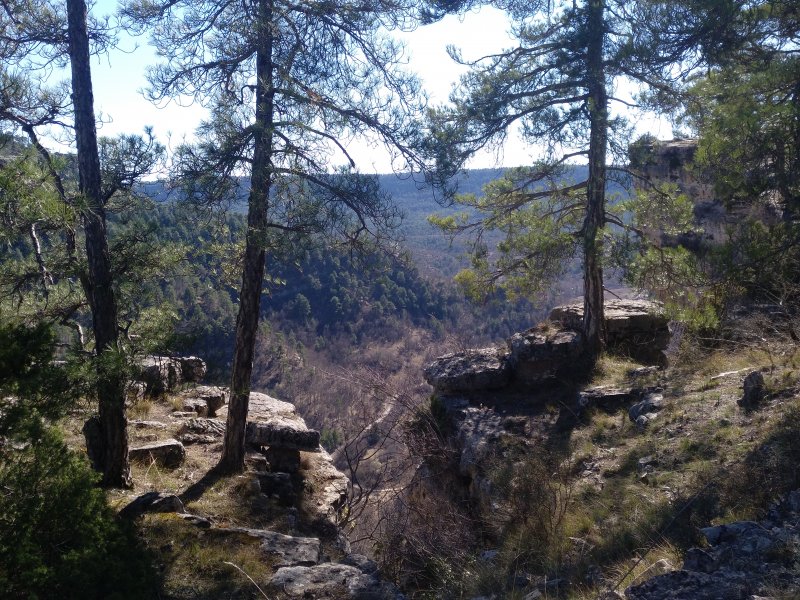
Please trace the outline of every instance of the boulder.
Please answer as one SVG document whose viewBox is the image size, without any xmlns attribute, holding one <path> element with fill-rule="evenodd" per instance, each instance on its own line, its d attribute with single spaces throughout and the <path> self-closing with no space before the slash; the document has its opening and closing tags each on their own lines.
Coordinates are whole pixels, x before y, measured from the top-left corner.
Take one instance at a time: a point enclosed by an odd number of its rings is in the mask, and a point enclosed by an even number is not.
<svg viewBox="0 0 800 600">
<path fill-rule="evenodd" d="M 764 398 L 766 394 L 766 388 L 763 374 L 759 371 L 753 371 L 746 376 L 743 381 L 743 396 L 738 401 L 739 405 L 746 409 L 752 409 L 758 406 Z"/>
<path fill-rule="evenodd" d="M 171 494 L 165 494 L 154 491 L 145 493 L 132 501 L 119 512 L 119 517 L 127 519 L 135 519 L 144 514 L 156 512 L 161 513 L 183 513 L 185 510 L 183 503 L 178 496 Z"/>
<path fill-rule="evenodd" d="M 168 468 L 174 468 L 180 466 L 184 461 L 186 454 L 183 444 L 177 440 L 173 439 L 168 439 L 154 443 L 129 449 L 129 457 L 131 461 L 146 462 L 154 462 Z"/>
<path fill-rule="evenodd" d="M 180 364 L 182 376 L 184 382 L 193 382 L 197 383 L 203 380 L 207 371 L 207 367 L 205 362 L 201 358 L 192 356 L 190 357 L 178 357 L 177 360 Z"/>
<path fill-rule="evenodd" d="M 208 416 L 212 417 L 216 416 L 217 411 L 228 402 L 228 390 L 217 386 L 197 386 L 192 390 L 192 394 L 197 398 L 203 401 L 207 407 Z"/>
<path fill-rule="evenodd" d="M 663 313 L 663 307 L 658 303 L 645 300 L 623 299 L 606 300 L 604 307 L 607 341 L 609 349 L 628 355 L 637 360 L 648 363 L 662 365 L 666 363 L 665 351 L 670 342 L 669 320 Z M 550 312 L 550 320 L 575 331 L 581 330 L 583 315 L 583 303 L 575 303 L 557 307 Z"/>
<path fill-rule="evenodd" d="M 184 382 L 200 382 L 205 375 L 206 371 L 205 361 L 196 357 L 174 357 L 153 355 L 142 358 L 139 364 L 139 378 L 144 383 L 147 395 L 156 396 L 174 390 Z"/>
<path fill-rule="evenodd" d="M 275 447 L 284 449 L 299 450 L 314 452 L 319 450 L 320 433 L 307 427 L 302 419 L 277 416 L 267 421 L 248 421 L 246 432 L 246 442 L 252 445 Z"/>
<path fill-rule="evenodd" d="M 139 366 L 139 377 L 146 387 L 146 393 L 151 396 L 156 396 L 172 390 L 183 381 L 181 365 L 179 361 L 173 358 L 165 356 L 148 356 L 141 359 Z"/>
<path fill-rule="evenodd" d="M 553 330 L 543 326 L 539 326 L 524 332 L 515 334 L 507 340 L 509 352 L 509 361 L 513 367 L 515 381 L 524 384 L 534 384 L 554 376 L 566 367 L 571 367 L 583 351 L 583 341 L 582 334 L 575 330 Z"/>
<path fill-rule="evenodd" d="M 439 392 L 465 392 L 488 389 L 496 389 L 504 387 L 509 383 L 511 371 L 506 353 L 497 348 L 472 349 L 461 352 L 448 354 L 436 359 L 424 369 L 425 380 Z"/>
<path fill-rule="evenodd" d="M 630 420 L 638 424 L 642 417 L 646 418 L 645 423 L 653 418 L 665 405 L 663 395 L 657 392 L 651 392 L 646 394 L 642 400 L 634 404 L 629 408 L 628 413 Z"/>
</svg>

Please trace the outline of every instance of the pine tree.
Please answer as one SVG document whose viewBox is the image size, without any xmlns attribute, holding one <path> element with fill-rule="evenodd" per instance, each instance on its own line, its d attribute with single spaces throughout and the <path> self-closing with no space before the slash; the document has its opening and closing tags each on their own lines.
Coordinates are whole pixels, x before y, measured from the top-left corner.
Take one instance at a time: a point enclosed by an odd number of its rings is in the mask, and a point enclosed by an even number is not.
<svg viewBox="0 0 800 600">
<path fill-rule="evenodd" d="M 515 128 L 539 155 L 532 166 L 508 170 L 502 179 L 486 187 L 483 196 L 456 196 L 456 201 L 474 210 L 432 221 L 449 234 L 472 232 L 473 268 L 459 276 L 468 289 L 478 293 L 499 284 L 517 292 L 536 293 L 562 272 L 578 248 L 582 253 L 584 305 L 583 330 L 589 357 L 596 356 L 604 346 L 603 291 L 604 230 L 607 224 L 625 225 L 607 210 L 607 184 L 611 176 L 626 173 L 626 120 L 610 111 L 613 104 L 625 107 L 632 103 L 615 97 L 614 90 L 623 79 L 662 90 L 665 67 L 681 60 L 685 47 L 652 47 L 647 42 L 651 32 L 643 18 L 641 3 L 607 0 L 510 2 L 490 3 L 509 12 L 517 45 L 473 62 L 463 60 L 456 51 L 450 52 L 455 60 L 471 68 L 452 95 L 450 105 L 433 113 L 428 154 L 437 167 L 431 179 L 453 197 L 447 183 L 475 152 L 498 145 Z M 435 2 L 430 4 L 432 19 L 452 10 L 464 10 L 482 2 Z M 494 252 L 489 251 L 485 234 L 496 229 L 505 237 Z M 587 169 L 575 169 L 575 162 L 585 162 Z"/>
<path fill-rule="evenodd" d="M 263 0 L 257 2 L 210 0 L 161 0 L 129 3 L 124 12 L 136 26 L 149 30 L 154 46 L 171 60 L 150 70 L 151 97 L 155 100 L 188 94 L 210 107 L 211 118 L 199 128 L 200 143 L 179 153 L 180 176 L 190 199 L 205 201 L 224 198 L 236 184 L 236 175 L 249 174 L 248 219 L 231 381 L 231 397 L 220 469 L 230 473 L 244 467 L 244 444 L 255 339 L 259 317 L 267 247 L 278 238 L 322 232 L 357 244 L 366 236 L 383 239 L 398 217 L 379 191 L 376 179 L 357 175 L 346 144 L 355 136 L 368 135 L 394 148 L 400 167 L 409 155 L 409 141 L 420 132 L 407 117 L 417 111 L 418 84 L 401 70 L 401 47 L 383 35 L 383 28 L 397 26 L 412 10 L 400 1 L 362 0 L 352 2 Z"/>
</svg>

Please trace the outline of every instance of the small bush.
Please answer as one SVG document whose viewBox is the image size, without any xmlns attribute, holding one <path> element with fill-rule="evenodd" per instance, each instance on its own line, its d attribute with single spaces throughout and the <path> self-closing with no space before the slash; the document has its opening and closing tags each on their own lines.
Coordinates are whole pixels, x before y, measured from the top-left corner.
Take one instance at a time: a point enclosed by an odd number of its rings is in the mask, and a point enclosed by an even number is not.
<svg viewBox="0 0 800 600">
<path fill-rule="evenodd" d="M 0 584 L 6 598 L 116 599 L 153 597 L 153 577 L 147 557 L 141 550 L 133 533 L 121 524 L 107 505 L 103 491 L 96 487 L 97 479 L 84 459 L 69 451 L 53 430 L 49 430 L 23 450 L 5 449 L 0 460 Z"/>
<path fill-rule="evenodd" d="M 117 520 L 85 459 L 67 448 L 52 422 L 75 402 L 86 381 L 75 379 L 77 369 L 54 366 L 51 360 L 54 337 L 47 325 L 31 326 L 2 324 L 0 328 L 0 588 L 2 597 L 12 599 L 142 599 L 154 596 L 154 582 L 149 559 L 142 551 L 132 531 Z"/>
</svg>

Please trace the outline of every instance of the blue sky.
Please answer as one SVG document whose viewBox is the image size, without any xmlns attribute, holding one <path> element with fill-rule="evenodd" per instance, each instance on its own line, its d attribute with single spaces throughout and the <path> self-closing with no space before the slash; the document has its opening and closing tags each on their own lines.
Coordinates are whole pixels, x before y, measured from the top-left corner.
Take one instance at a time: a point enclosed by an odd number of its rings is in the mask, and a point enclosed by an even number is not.
<svg viewBox="0 0 800 600">
<path fill-rule="evenodd" d="M 145 70 L 156 58 L 145 37 L 133 38 L 123 36 L 119 47 L 108 55 L 94 58 L 92 64 L 96 111 L 102 115 L 103 123 L 99 131 L 100 135 L 113 136 L 117 134 L 141 132 L 144 126 L 152 126 L 157 137 L 170 148 L 186 139 L 191 139 L 193 131 L 204 115 L 204 109 L 185 100 L 183 104 L 173 101 L 161 106 L 155 106 L 143 97 L 141 90 L 146 87 Z M 509 46 L 508 22 L 502 11 L 485 7 L 459 18 L 452 15 L 435 24 L 419 28 L 412 32 L 397 34 L 406 42 L 410 57 L 409 68 L 418 74 L 433 104 L 445 102 L 452 86 L 463 71 L 446 53 L 447 44 L 451 44 L 461 49 L 465 58 L 476 58 Z M 487 153 L 475 157 L 469 165 L 475 168 L 529 164 L 531 156 L 530 148 L 512 135 L 499 155 Z M 361 171 L 382 173 L 390 171 L 388 154 L 365 143 L 355 142 L 348 150 L 354 155 Z M 91 10 L 98 16 L 116 11 L 117 0 L 98 0 Z M 670 129 L 665 123 L 648 122 L 642 127 L 662 137 L 669 137 Z"/>
</svg>

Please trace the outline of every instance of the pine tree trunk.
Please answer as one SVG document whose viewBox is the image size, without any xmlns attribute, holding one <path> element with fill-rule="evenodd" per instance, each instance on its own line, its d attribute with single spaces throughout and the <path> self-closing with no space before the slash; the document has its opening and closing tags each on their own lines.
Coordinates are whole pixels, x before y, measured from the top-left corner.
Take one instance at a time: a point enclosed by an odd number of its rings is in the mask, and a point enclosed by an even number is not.
<svg viewBox="0 0 800 600">
<path fill-rule="evenodd" d="M 584 311 L 583 326 L 588 355 L 592 358 L 597 357 L 605 343 L 603 299 L 602 244 L 602 230 L 605 220 L 606 157 L 608 128 L 608 101 L 606 88 L 603 50 L 604 30 L 604 0 L 588 0 L 587 31 L 588 35 L 587 52 L 587 72 L 589 83 L 590 136 L 589 155 L 589 172 L 587 190 L 587 211 L 583 228 L 584 272 Z"/>
<path fill-rule="evenodd" d="M 271 159 L 274 97 L 272 56 L 273 44 L 271 0 L 259 0 L 259 43 L 256 60 L 256 104 L 254 150 L 248 206 L 248 223 L 239 310 L 237 317 L 230 398 L 222 454 L 218 468 L 225 473 L 241 472 L 244 468 L 246 424 L 255 344 L 260 312 L 260 305 L 265 267 L 265 236 L 268 219 L 269 198 L 272 179 L 272 164 Z"/>
<path fill-rule="evenodd" d="M 125 381 L 120 371 L 112 365 L 114 361 L 103 360 L 103 353 L 117 351 L 117 308 L 112 283 L 111 263 L 108 248 L 105 213 L 102 201 L 100 166 L 95 122 L 90 64 L 89 38 L 87 28 L 87 9 L 84 0 L 67 0 L 69 47 L 80 190 L 86 203 L 82 216 L 84 222 L 88 268 L 88 299 L 92 313 L 97 359 L 98 380 L 97 387 L 102 447 L 96 450 L 103 470 L 103 484 L 111 486 L 129 487 L 131 483 L 128 456 L 127 422 L 125 415 Z"/>
</svg>

